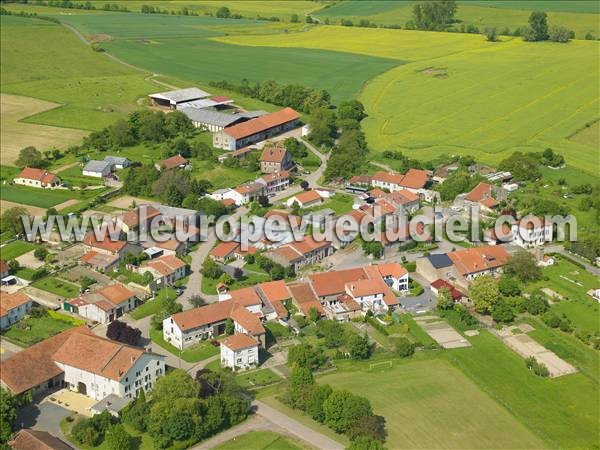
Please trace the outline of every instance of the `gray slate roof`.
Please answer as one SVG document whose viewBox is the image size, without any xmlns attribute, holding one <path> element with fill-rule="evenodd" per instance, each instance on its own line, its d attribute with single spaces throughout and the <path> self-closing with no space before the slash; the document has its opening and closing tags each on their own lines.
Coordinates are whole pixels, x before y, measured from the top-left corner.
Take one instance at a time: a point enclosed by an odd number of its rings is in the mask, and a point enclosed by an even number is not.
<svg viewBox="0 0 600 450">
<path fill-rule="evenodd" d="M 108 156 L 104 158 L 104 161 L 108 162 L 112 164 L 118 165 L 122 165 L 128 162 L 129 160 L 125 157 Z"/>
<path fill-rule="evenodd" d="M 191 121 L 222 127 L 227 127 L 245 119 L 250 119 L 264 115 L 267 112 L 261 111 L 250 111 L 242 113 L 230 114 L 204 109 L 189 107 L 184 107 L 179 110 L 184 113 Z"/>
<path fill-rule="evenodd" d="M 155 97 L 165 99 L 175 103 L 194 100 L 202 98 L 208 97 L 212 95 L 200 89 L 193 87 L 195 88 L 189 88 L 163 92 L 155 94 L 151 94 L 150 97 Z"/>
<path fill-rule="evenodd" d="M 433 266 L 434 268 L 438 269 L 452 266 L 453 264 L 452 260 L 446 255 L 448 254 L 433 254 L 426 257 L 428 258 L 428 259 Z"/>
<path fill-rule="evenodd" d="M 114 164 L 110 162 L 105 160 L 103 161 L 91 160 L 84 166 L 83 171 L 94 172 L 102 173 L 107 167 L 110 167 Z"/>
</svg>

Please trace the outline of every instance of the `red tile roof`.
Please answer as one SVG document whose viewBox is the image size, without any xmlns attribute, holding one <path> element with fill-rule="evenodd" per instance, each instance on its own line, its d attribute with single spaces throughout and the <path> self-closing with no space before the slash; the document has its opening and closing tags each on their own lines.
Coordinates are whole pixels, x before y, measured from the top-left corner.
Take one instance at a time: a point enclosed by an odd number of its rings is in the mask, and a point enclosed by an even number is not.
<svg viewBox="0 0 600 450">
<path fill-rule="evenodd" d="M 221 345 L 222 345 L 234 351 L 244 350 L 245 349 L 258 346 L 259 344 L 257 340 L 245 334 L 237 333 L 221 341 Z"/>
<path fill-rule="evenodd" d="M 374 279 L 366 279 L 364 280 L 358 280 L 349 282 L 345 284 L 346 291 L 350 293 L 354 298 L 359 297 L 363 297 L 375 295 L 385 293 L 380 284 Z"/>
<path fill-rule="evenodd" d="M 258 284 L 257 288 L 263 293 L 266 300 L 272 303 L 275 302 L 279 302 L 291 298 L 291 295 L 288 288 L 283 280 L 278 280 L 276 281 L 271 281 Z"/>
<path fill-rule="evenodd" d="M 392 184 L 400 185 L 403 179 L 403 175 L 397 173 L 391 172 L 386 172 L 380 171 L 375 173 L 372 177 L 372 181 L 384 182 Z"/>
<path fill-rule="evenodd" d="M 285 108 L 280 111 L 268 114 L 224 129 L 224 132 L 235 139 L 241 139 L 265 131 L 269 129 L 289 122 L 300 118 L 300 114 L 291 108 Z"/>
<path fill-rule="evenodd" d="M 123 249 L 126 245 L 126 242 L 118 240 L 113 241 L 108 234 L 105 234 L 105 238 L 102 240 L 97 239 L 94 231 L 90 231 L 85 237 L 83 242 L 84 244 L 93 248 L 103 249 L 112 253 L 117 253 Z"/>
<path fill-rule="evenodd" d="M 428 171 L 417 169 L 412 168 L 407 171 L 402 180 L 401 185 L 408 188 L 416 189 L 420 189 L 425 187 L 429 179 L 429 175 Z"/>
<path fill-rule="evenodd" d="M 216 258 L 226 258 L 232 254 L 238 248 L 240 244 L 234 241 L 227 242 L 221 242 L 211 250 L 210 255 Z"/>
<path fill-rule="evenodd" d="M 460 274 L 465 275 L 475 273 L 500 267 L 506 264 L 511 256 L 507 252 L 502 246 L 482 246 L 453 252 L 447 254 L 452 261 Z"/>
<path fill-rule="evenodd" d="M 419 196 L 410 191 L 405 189 L 401 189 L 403 190 L 396 191 L 392 193 L 385 195 L 385 198 L 389 201 L 391 201 L 398 205 L 404 205 L 409 203 L 418 202 L 419 200 Z"/>
<path fill-rule="evenodd" d="M 164 276 L 167 276 L 173 274 L 178 270 L 186 266 L 185 262 L 173 255 L 164 255 L 146 263 L 141 267 L 148 266 L 154 269 L 160 273 Z"/>
<path fill-rule="evenodd" d="M 311 203 L 320 200 L 322 197 L 317 191 L 311 190 L 297 194 L 294 199 L 299 202 L 301 204 Z"/>
<path fill-rule="evenodd" d="M 479 202 L 487 197 L 485 195 L 491 195 L 492 190 L 492 186 L 488 183 L 480 182 L 472 191 L 468 193 L 464 199 L 473 202 Z"/>
<path fill-rule="evenodd" d="M 17 450 L 73 450 L 75 449 L 58 438 L 47 432 L 43 431 L 27 429 L 21 429 L 16 435 L 13 440 L 8 443 L 12 449 Z"/>
<path fill-rule="evenodd" d="M 295 283 L 287 285 L 294 301 L 305 315 L 308 316 L 312 308 L 316 308 L 320 315 L 323 315 L 324 310 L 320 302 L 315 295 L 309 284 L 305 283 Z"/>
<path fill-rule="evenodd" d="M 103 296 L 104 298 L 115 306 L 116 306 L 131 298 L 135 296 L 135 292 L 134 292 L 123 285 L 119 283 L 114 283 L 116 284 L 109 285 L 95 292 Z"/>
<path fill-rule="evenodd" d="M 212 98 L 211 96 L 211 100 L 215 102 L 220 103 L 225 102 L 233 100 L 226 96 L 213 96 Z"/>
<path fill-rule="evenodd" d="M 180 155 L 175 155 L 171 157 L 161 161 L 157 164 L 162 167 L 166 169 L 171 169 L 186 165 L 188 164 L 188 160 L 183 157 Z"/>
<path fill-rule="evenodd" d="M 439 291 L 440 289 L 444 288 L 448 289 L 454 301 L 458 301 L 465 296 L 452 285 L 446 281 L 441 279 L 438 279 L 431 283 L 431 287 Z"/>
<path fill-rule="evenodd" d="M 283 145 L 275 145 L 273 146 L 265 146 L 260 157 L 260 162 L 265 162 L 282 163 L 285 158 L 287 151 Z"/>
<path fill-rule="evenodd" d="M 401 265 L 397 263 L 385 263 L 383 264 L 376 265 L 377 268 L 382 277 L 390 276 L 397 279 L 401 278 L 408 274 L 408 271 Z"/>
<path fill-rule="evenodd" d="M 31 298 L 22 291 L 18 291 L 11 294 L 8 294 L 4 292 L 0 292 L 0 317 L 7 315 L 9 311 L 13 309 L 28 303 L 31 301 Z"/>
<path fill-rule="evenodd" d="M 3 259 L 0 259 L 0 273 L 4 273 L 9 271 L 9 267 L 7 261 Z"/>
<path fill-rule="evenodd" d="M 310 275 L 308 276 L 314 291 L 318 297 L 323 297 L 327 296 L 338 295 L 345 292 L 345 284 L 350 282 L 368 278 L 363 268 L 354 268 L 337 271 L 318 273 Z"/>
<path fill-rule="evenodd" d="M 254 314 L 250 312 L 242 306 L 236 305 L 231 313 L 231 319 L 246 330 L 249 333 L 253 335 L 261 335 L 265 333 L 265 330 L 259 318 Z"/>
<path fill-rule="evenodd" d="M 21 172 L 16 178 L 21 178 L 39 181 L 43 184 L 51 184 L 55 182 L 59 178 L 54 174 L 42 169 L 26 167 Z"/>
</svg>

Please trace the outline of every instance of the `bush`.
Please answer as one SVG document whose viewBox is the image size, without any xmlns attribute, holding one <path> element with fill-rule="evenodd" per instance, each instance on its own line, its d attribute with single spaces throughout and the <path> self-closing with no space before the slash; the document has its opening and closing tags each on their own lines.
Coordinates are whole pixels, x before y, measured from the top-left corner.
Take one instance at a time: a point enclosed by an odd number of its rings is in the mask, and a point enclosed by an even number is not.
<svg viewBox="0 0 600 450">
<path fill-rule="evenodd" d="M 404 358 L 409 357 L 414 354 L 415 349 L 415 345 L 407 338 L 402 337 L 395 340 L 395 351 L 399 356 Z"/>
<path fill-rule="evenodd" d="M 550 374 L 548 369 L 546 365 L 537 361 L 534 356 L 527 357 L 525 360 L 526 367 L 537 375 L 541 377 L 548 377 Z"/>
<path fill-rule="evenodd" d="M 84 419 L 76 423 L 72 430 L 71 434 L 74 440 L 80 444 L 93 447 L 97 446 L 104 441 L 104 438 L 107 431 L 112 424 L 112 417 L 107 410 L 88 419 Z"/>
</svg>

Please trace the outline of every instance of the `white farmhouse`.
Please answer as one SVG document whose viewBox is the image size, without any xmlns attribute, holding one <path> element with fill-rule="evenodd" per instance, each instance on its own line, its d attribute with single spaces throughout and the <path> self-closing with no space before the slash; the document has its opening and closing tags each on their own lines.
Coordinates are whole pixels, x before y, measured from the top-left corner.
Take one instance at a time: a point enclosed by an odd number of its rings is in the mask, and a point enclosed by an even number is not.
<svg viewBox="0 0 600 450">
<path fill-rule="evenodd" d="M 25 167 L 17 177 L 13 180 L 15 184 L 39 188 L 53 188 L 61 186 L 61 179 L 56 175 L 48 171 L 36 168 Z"/>
<path fill-rule="evenodd" d="M 512 237 L 511 243 L 524 248 L 529 247 L 540 246 L 552 241 L 553 231 L 553 224 L 543 218 L 532 216 L 527 216 L 512 225 L 511 229 Z"/>
<path fill-rule="evenodd" d="M 125 313 L 133 309 L 137 306 L 137 294 L 120 283 L 116 283 L 89 293 L 83 294 L 74 299 L 64 302 L 63 308 L 68 311 L 79 315 L 89 320 L 103 324 L 107 324 L 120 317 Z"/>
<path fill-rule="evenodd" d="M 223 340 L 220 345 L 221 366 L 230 368 L 234 370 L 241 369 L 247 369 L 255 366 L 259 364 L 259 343 L 254 338 L 242 333 L 237 333 Z"/>
<path fill-rule="evenodd" d="M 22 291 L 18 291 L 11 294 L 3 293 L 5 292 L 0 293 L 0 330 L 3 330 L 22 319 L 31 308 L 33 304 L 33 300 Z"/>
</svg>

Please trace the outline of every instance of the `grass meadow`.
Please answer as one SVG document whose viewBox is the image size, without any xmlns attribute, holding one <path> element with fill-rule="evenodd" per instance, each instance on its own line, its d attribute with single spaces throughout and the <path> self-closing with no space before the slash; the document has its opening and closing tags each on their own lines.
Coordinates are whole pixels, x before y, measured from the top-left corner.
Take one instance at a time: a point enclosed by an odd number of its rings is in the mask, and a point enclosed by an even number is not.
<svg viewBox="0 0 600 450">
<path fill-rule="evenodd" d="M 1 259 L 8 261 L 16 258 L 36 248 L 35 244 L 27 241 L 17 240 L 0 247 L 0 255 Z"/>
<path fill-rule="evenodd" d="M 80 286 L 62 279 L 55 277 L 47 277 L 32 283 L 32 286 L 37 288 L 51 293 L 63 298 L 68 299 L 76 297 L 80 291 Z"/>
<path fill-rule="evenodd" d="M 540 151 L 549 147 L 565 155 L 568 164 L 585 171 L 593 171 L 597 160 L 597 148 L 568 138 L 598 118 L 599 81 L 595 58 L 599 44 L 593 41 L 573 41 L 566 45 L 551 43 L 526 43 L 517 38 L 503 38 L 502 42 L 488 43 L 479 35 L 436 33 L 403 30 L 357 29 L 330 26 L 315 28 L 311 31 L 280 36 L 218 37 L 219 41 L 243 45 L 321 48 L 410 61 L 372 79 L 361 91 L 359 98 L 365 105 L 368 116 L 362 123 L 371 149 L 377 152 L 394 148 L 418 159 L 431 159 L 442 154 L 465 154 L 474 155 L 491 164 L 495 164 L 514 151 Z"/>
<path fill-rule="evenodd" d="M 229 441 L 214 447 L 217 450 L 299 450 L 304 448 L 298 440 L 285 437 L 277 433 L 268 431 L 253 431 L 248 433 L 240 435 Z"/>
<path fill-rule="evenodd" d="M 11 185 L 4 185 L 0 192 L 0 199 L 12 202 L 44 208 L 50 208 L 66 201 L 77 197 L 77 194 L 70 190 L 62 189 L 47 190 L 39 188 L 31 188 L 23 186 Z"/>
<path fill-rule="evenodd" d="M 573 30 L 578 38 L 582 38 L 590 31 L 597 37 L 599 28 L 598 18 L 599 8 L 597 2 L 587 1 L 521 1 L 485 0 L 475 1 L 458 1 L 458 8 L 455 18 L 460 23 L 475 25 L 481 29 L 494 26 L 500 29 L 507 27 L 512 31 L 527 24 L 530 12 L 534 10 L 542 10 L 547 12 L 550 25 L 561 25 Z M 364 19 L 383 25 L 399 25 L 404 27 L 406 22 L 412 19 L 412 6 L 415 2 L 410 0 L 384 1 L 350 1 L 340 2 L 316 11 L 313 15 L 322 20 L 329 18 L 331 23 L 338 23 L 342 18 L 352 20 L 355 24 Z"/>
</svg>

